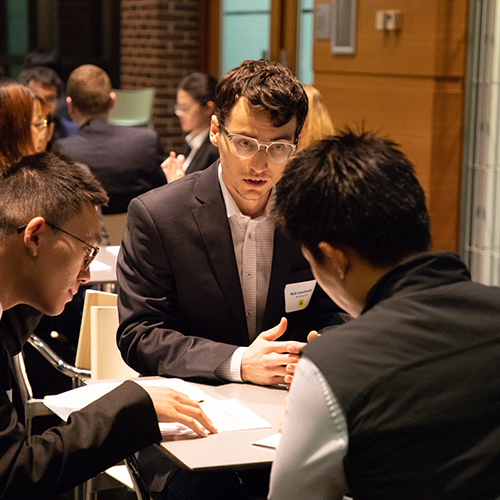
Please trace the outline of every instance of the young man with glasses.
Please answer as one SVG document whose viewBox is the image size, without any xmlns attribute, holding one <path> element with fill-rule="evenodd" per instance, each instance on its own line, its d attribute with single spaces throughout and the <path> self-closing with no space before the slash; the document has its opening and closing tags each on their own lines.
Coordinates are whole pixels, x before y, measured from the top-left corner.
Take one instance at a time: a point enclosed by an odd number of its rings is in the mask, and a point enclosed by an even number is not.
<svg viewBox="0 0 500 500">
<path fill-rule="evenodd" d="M 214 381 L 224 380 L 250 382 L 263 385 L 291 382 L 296 356 L 310 331 L 324 327 L 337 309 L 315 285 L 309 266 L 296 246 L 275 229 L 270 213 L 273 202 L 273 190 L 294 150 L 307 113 L 307 97 L 302 86 L 288 69 L 279 64 L 261 60 L 244 62 L 226 74 L 217 85 L 215 114 L 212 118 L 210 136 L 212 143 L 219 148 L 221 162 L 134 200 L 129 207 L 128 223 L 118 261 L 120 327 L 118 333 L 119 346 L 126 361 L 140 373 L 187 378 L 198 377 Z"/>
<path fill-rule="evenodd" d="M 215 430 L 196 403 L 178 392 L 153 388 L 143 388 L 129 381 L 80 411 L 72 413 L 68 424 L 47 431 L 28 440 L 26 430 L 20 422 L 11 400 L 11 379 L 9 367 L 13 356 L 19 352 L 35 326 L 37 316 L 32 308 L 49 315 L 59 314 L 77 291 L 90 277 L 89 265 L 97 254 L 100 235 L 96 206 L 107 202 L 108 197 L 98 182 L 70 161 L 48 153 L 39 153 L 7 166 L 0 171 L 0 495 L 3 499 L 49 499 L 83 482 L 144 447 L 162 440 L 157 422 L 183 422 L 201 436 Z"/>
<path fill-rule="evenodd" d="M 143 374 L 220 381 L 226 380 L 267 385 L 291 382 L 298 352 L 304 346 L 310 331 L 325 327 L 338 309 L 315 284 L 310 267 L 297 246 L 276 230 L 270 214 L 273 204 L 274 187 L 281 177 L 289 158 L 295 149 L 308 109 L 306 94 L 302 86 L 288 69 L 277 63 L 262 60 L 246 61 L 226 74 L 217 85 L 215 114 L 212 118 L 210 136 L 212 143 L 219 148 L 221 162 L 133 200 L 129 206 L 128 219 L 117 267 L 120 323 L 117 340 L 125 360 L 136 370 Z M 187 498 L 247 498 L 235 495 L 220 496 L 222 487 L 212 491 L 198 474 L 185 479 L 179 470 L 168 489 L 180 488 Z M 170 490 L 164 498 L 176 498 Z"/>
</svg>

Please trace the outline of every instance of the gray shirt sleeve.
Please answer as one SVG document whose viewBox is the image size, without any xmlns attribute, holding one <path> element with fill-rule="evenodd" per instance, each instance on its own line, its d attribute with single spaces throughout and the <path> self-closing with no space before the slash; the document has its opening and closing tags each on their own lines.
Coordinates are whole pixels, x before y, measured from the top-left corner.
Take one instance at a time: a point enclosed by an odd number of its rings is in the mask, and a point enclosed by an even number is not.
<svg viewBox="0 0 500 500">
<path fill-rule="evenodd" d="M 298 363 L 291 389 L 281 437 L 275 460 L 272 467 L 269 500 L 294 499 L 322 500 L 324 499 L 341 500 L 348 490 L 343 465 L 343 459 L 347 453 L 348 435 L 346 420 L 342 409 L 330 387 L 314 363 L 304 356 Z"/>
</svg>

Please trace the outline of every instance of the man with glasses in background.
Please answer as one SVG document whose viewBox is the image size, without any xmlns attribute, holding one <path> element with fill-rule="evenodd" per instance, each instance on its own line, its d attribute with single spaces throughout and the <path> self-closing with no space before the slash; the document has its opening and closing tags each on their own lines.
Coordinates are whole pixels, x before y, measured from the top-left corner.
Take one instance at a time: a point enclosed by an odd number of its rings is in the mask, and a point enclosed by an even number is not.
<svg viewBox="0 0 500 500">
<path fill-rule="evenodd" d="M 78 132 L 78 125 L 61 116 L 57 112 L 57 105 L 59 97 L 64 91 L 64 84 L 59 76 L 53 69 L 43 66 L 35 66 L 23 70 L 20 74 L 18 79 L 19 83 L 28 87 L 44 98 L 49 108 L 49 117 L 52 122 L 48 125 L 54 124 L 54 128 L 52 138 L 55 140 L 76 135 Z"/>
</svg>

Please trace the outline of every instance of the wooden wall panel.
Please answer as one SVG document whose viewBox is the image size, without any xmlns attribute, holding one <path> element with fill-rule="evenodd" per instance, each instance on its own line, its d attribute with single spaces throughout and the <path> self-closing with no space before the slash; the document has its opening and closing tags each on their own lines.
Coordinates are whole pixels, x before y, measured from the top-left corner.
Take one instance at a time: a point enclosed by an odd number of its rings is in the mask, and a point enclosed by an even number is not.
<svg viewBox="0 0 500 500">
<path fill-rule="evenodd" d="M 428 194 L 430 183 L 431 149 L 434 84 L 433 79 L 420 79 L 367 75 L 357 75 L 354 79 L 351 75 L 320 73 L 315 73 L 315 85 L 321 93 L 330 112 L 334 125 L 338 130 L 347 127 L 357 129 L 364 128 L 391 139 L 401 145 L 402 150 L 416 166 L 419 179 Z"/>
<path fill-rule="evenodd" d="M 356 53 L 352 55 L 334 55 L 330 53 L 330 44 L 327 40 L 315 41 L 314 48 L 314 69 L 320 71 L 335 71 L 363 73 L 426 76 L 453 76 L 462 77 L 465 71 L 466 32 L 467 26 L 467 0 L 357 0 L 357 22 Z M 385 9 L 399 9 L 402 13 L 402 30 L 398 32 L 376 31 L 375 26 L 376 11 Z M 316 0 L 316 3 L 330 3 L 326 0 Z"/>
<path fill-rule="evenodd" d="M 405 0 L 358 0 L 356 53 L 352 55 L 331 55 L 329 42 L 325 40 L 314 40 L 314 57 L 315 85 L 321 92 L 337 128 L 361 126 L 390 138 L 399 144 L 415 166 L 418 177 L 426 193 L 430 213 L 434 250 L 458 250 L 459 232 L 461 163 L 462 159 L 464 87 L 465 78 L 468 4 L 468 0 L 420 0 L 416 2 Z M 375 26 L 375 12 L 384 9 L 400 9 L 404 18 L 401 33 L 376 31 Z M 324 0 L 316 0 L 316 3 L 329 3 Z"/>
</svg>

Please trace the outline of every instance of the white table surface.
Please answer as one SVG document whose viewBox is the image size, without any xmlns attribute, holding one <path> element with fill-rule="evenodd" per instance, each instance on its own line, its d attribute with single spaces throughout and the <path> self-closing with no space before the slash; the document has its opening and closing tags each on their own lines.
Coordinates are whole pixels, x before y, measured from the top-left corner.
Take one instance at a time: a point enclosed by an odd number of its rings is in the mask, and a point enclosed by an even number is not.
<svg viewBox="0 0 500 500">
<path fill-rule="evenodd" d="M 241 469 L 265 466 L 271 464 L 275 455 L 275 450 L 253 445 L 251 443 L 277 433 L 279 423 L 284 410 L 284 400 L 288 392 L 282 389 L 244 384 L 229 383 L 218 386 L 197 384 L 204 392 L 216 399 L 236 399 L 241 403 L 269 422 L 273 428 L 227 432 L 211 435 L 205 438 L 188 438 L 180 436 L 172 437 L 158 445 L 162 452 L 166 454 L 176 465 L 189 469 L 199 471 L 208 470 Z"/>
</svg>

